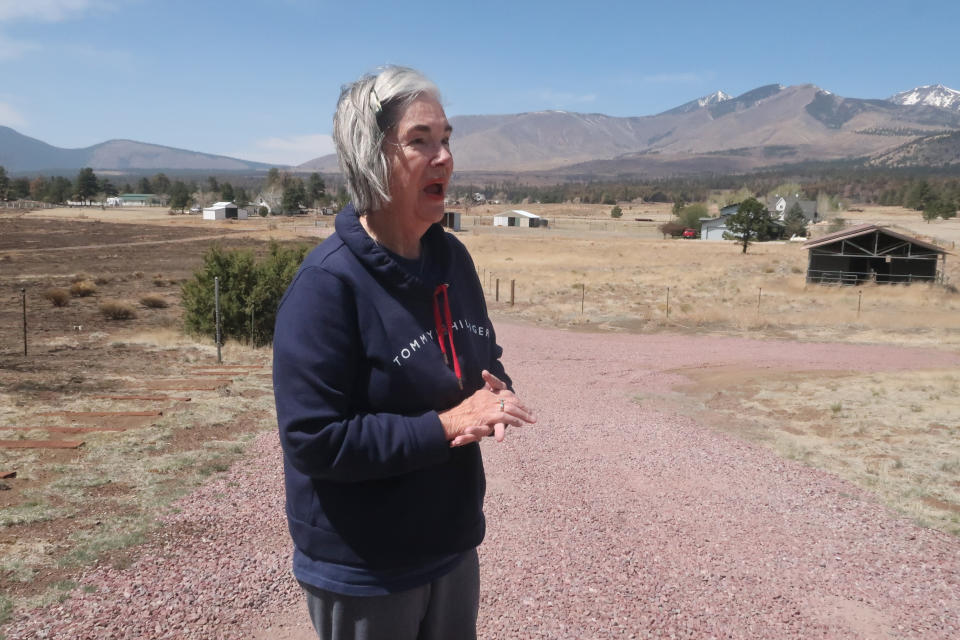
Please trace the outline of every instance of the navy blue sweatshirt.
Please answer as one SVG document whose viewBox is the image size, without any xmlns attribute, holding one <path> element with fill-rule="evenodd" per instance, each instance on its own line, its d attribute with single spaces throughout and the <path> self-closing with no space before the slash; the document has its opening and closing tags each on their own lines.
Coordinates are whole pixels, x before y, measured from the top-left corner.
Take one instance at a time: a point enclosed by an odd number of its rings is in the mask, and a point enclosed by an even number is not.
<svg viewBox="0 0 960 640">
<path fill-rule="evenodd" d="M 280 438 L 283 449 L 288 523 L 295 547 L 294 573 L 299 580 L 328 590 L 357 595 L 386 593 L 418 586 L 451 569 L 461 554 L 481 543 L 486 528 L 482 508 L 486 483 L 478 444 L 450 448 L 437 413 L 455 406 L 482 386 L 481 370 L 486 369 L 508 383 L 475 268 L 464 246 L 437 224 L 428 229 L 421 242 L 431 265 L 421 275 L 404 268 L 365 232 L 353 207 L 348 205 L 336 218 L 335 232 L 308 255 L 280 304 L 274 335 L 274 386 Z M 443 282 L 448 285 L 453 350 L 446 341 L 446 352 L 456 351 L 463 379 L 461 388 L 452 362 L 446 362 L 438 337 L 435 291 Z M 442 300 L 438 300 L 441 319 L 445 320 Z"/>
</svg>

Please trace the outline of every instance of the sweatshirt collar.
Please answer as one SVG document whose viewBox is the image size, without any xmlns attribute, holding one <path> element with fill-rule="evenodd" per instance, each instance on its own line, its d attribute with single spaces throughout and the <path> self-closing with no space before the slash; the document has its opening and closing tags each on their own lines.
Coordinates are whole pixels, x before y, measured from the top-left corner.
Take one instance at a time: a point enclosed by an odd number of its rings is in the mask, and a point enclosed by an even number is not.
<svg viewBox="0 0 960 640">
<path fill-rule="evenodd" d="M 347 247 L 370 272 L 385 284 L 401 291 L 416 292 L 432 296 L 436 287 L 445 280 L 450 266 L 451 254 L 448 244 L 445 239 L 445 232 L 440 224 L 433 224 L 425 233 L 422 240 L 434 266 L 424 277 L 431 280 L 427 281 L 409 272 L 396 262 L 387 251 L 373 240 L 360 223 L 359 215 L 351 202 L 339 212 L 335 220 L 335 230 Z M 440 281 L 432 281 L 440 276 Z"/>
</svg>

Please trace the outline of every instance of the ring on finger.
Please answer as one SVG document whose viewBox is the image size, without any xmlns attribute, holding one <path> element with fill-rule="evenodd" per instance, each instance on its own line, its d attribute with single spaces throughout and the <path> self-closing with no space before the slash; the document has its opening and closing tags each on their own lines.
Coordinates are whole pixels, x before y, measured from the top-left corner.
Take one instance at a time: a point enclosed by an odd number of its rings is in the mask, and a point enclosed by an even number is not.
<svg viewBox="0 0 960 640">
<path fill-rule="evenodd" d="M 500 399 L 499 401 L 500 409 L 501 412 L 505 410 L 505 403 L 504 399 Z"/>
</svg>

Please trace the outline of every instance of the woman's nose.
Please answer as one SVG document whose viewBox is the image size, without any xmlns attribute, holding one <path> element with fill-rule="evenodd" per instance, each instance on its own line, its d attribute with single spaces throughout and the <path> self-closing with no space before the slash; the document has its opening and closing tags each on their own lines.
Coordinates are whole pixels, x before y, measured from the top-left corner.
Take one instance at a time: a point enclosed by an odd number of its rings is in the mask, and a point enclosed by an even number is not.
<svg viewBox="0 0 960 640">
<path fill-rule="evenodd" d="M 441 145 L 438 152 L 435 155 L 433 159 L 433 165 L 441 165 L 448 164 L 452 163 L 452 154 L 448 146 Z"/>
</svg>

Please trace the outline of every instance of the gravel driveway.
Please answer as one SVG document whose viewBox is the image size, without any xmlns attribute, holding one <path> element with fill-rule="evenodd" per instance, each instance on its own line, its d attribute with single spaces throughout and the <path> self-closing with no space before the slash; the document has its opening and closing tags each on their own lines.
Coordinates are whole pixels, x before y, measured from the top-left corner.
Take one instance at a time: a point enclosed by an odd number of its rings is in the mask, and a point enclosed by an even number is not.
<svg viewBox="0 0 960 640">
<path fill-rule="evenodd" d="M 538 412 L 539 425 L 509 434 L 506 443 L 484 442 L 488 481 L 486 541 L 480 549 L 482 581 L 479 633 L 485 640 L 545 638 L 960 638 L 960 540 L 916 526 L 879 505 L 870 495 L 835 478 L 682 417 L 648 409 L 633 399 L 640 393 L 659 393 L 688 380 L 675 371 L 688 367 L 739 366 L 752 369 L 889 371 L 926 367 L 960 366 L 960 356 L 944 352 L 852 345 L 827 345 L 684 336 L 587 334 L 499 324 L 506 364 L 522 398 Z M 283 516 L 279 447 L 273 431 L 257 438 L 247 459 L 176 505 L 180 508 L 128 569 L 96 568 L 83 576 L 73 598 L 63 604 L 15 618 L 4 630 L 10 638 L 269 638 L 288 640 L 311 638 L 302 601 L 289 572 L 289 544 Z"/>
</svg>

